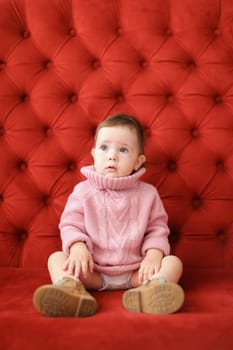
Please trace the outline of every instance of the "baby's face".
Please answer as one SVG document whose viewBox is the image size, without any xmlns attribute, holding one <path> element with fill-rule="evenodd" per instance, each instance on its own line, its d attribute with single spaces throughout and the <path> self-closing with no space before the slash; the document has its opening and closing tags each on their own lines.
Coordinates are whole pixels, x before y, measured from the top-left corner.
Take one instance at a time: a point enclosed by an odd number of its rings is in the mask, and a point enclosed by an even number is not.
<svg viewBox="0 0 233 350">
<path fill-rule="evenodd" d="M 104 127 L 99 130 L 97 137 L 95 146 L 92 151 L 92 153 L 94 160 L 94 166 L 96 171 L 101 174 L 111 177 L 121 177 L 130 175 L 134 170 L 138 170 L 145 160 L 145 156 L 139 153 L 139 148 L 136 130 L 127 126 L 113 126 L 109 127 Z"/>
</svg>

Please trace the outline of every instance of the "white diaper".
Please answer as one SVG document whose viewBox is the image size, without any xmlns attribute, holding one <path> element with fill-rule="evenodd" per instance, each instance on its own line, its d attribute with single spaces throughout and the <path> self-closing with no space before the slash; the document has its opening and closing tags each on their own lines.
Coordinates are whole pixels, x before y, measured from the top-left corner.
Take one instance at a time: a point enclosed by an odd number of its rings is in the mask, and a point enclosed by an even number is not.
<svg viewBox="0 0 233 350">
<path fill-rule="evenodd" d="M 107 290 L 121 290 L 128 289 L 132 288 L 131 283 L 131 278 L 132 272 L 128 272 L 130 273 L 126 273 L 119 275 L 113 276 L 102 274 L 101 273 L 101 277 L 103 282 L 103 286 L 100 290 L 99 288 L 100 291 Z"/>
</svg>

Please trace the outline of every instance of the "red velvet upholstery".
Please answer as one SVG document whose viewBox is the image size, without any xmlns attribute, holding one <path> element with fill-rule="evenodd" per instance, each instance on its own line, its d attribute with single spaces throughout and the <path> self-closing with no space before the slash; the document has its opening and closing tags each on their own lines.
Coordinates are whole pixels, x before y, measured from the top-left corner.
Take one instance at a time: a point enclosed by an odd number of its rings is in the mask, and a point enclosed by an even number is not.
<svg viewBox="0 0 233 350">
<path fill-rule="evenodd" d="M 0 349 L 26 349 L 29 343 L 31 349 L 132 349 L 178 349 L 229 350 L 233 348 L 232 326 L 233 322 L 233 204 L 233 2 L 229 0 L 121 0 L 0 0 L 0 248 Z M 49 254 L 61 247 L 58 228 L 58 222 L 68 195 L 75 184 L 81 180 L 79 168 L 91 162 L 90 152 L 95 129 L 100 120 L 115 112 L 125 112 L 136 116 L 146 129 L 147 174 L 143 178 L 157 187 L 169 215 L 171 249 L 184 261 L 184 275 L 181 281 L 187 295 L 183 309 L 175 315 L 161 316 L 128 313 L 121 305 L 122 292 L 95 292 L 100 311 L 96 316 L 84 319 L 51 319 L 41 316 L 32 306 L 32 294 L 36 287 L 49 281 L 46 263 Z"/>
</svg>

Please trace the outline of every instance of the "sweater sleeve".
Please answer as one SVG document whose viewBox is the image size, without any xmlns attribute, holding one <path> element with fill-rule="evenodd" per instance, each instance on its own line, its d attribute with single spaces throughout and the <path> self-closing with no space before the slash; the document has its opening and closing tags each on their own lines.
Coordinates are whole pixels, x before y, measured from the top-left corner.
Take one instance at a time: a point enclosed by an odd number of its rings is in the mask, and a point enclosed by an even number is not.
<svg viewBox="0 0 233 350">
<path fill-rule="evenodd" d="M 81 184 L 76 185 L 73 191 L 69 197 L 66 204 L 60 220 L 59 227 L 61 236 L 62 244 L 62 248 L 65 254 L 69 256 L 69 251 L 72 244 L 76 242 L 81 241 L 86 243 L 88 248 L 91 253 L 93 249 L 91 240 L 87 234 L 85 229 L 84 220 L 83 202 L 84 184 L 80 183 Z"/>
<path fill-rule="evenodd" d="M 168 240 L 168 236 L 170 232 L 167 223 L 168 217 L 161 200 L 157 191 L 153 186 L 154 192 L 154 196 L 150 210 L 150 213 L 147 228 L 142 246 L 142 251 L 143 257 L 147 250 L 155 248 L 161 250 L 165 255 L 169 255 L 170 251 L 170 245 Z"/>
</svg>

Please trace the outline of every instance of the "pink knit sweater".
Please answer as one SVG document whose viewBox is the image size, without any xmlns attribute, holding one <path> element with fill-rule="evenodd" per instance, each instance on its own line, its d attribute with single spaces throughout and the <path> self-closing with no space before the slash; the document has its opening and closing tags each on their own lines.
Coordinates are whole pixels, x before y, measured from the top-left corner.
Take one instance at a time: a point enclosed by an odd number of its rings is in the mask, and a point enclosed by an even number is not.
<svg viewBox="0 0 233 350">
<path fill-rule="evenodd" d="M 95 265 L 95 270 L 106 274 L 115 275 L 123 273 L 137 269 L 146 251 L 151 248 L 157 248 L 163 251 L 165 255 L 169 255 L 170 247 L 168 241 L 169 230 L 167 224 L 167 216 L 157 191 L 153 186 L 139 180 L 145 169 L 141 169 L 132 175 L 125 177 L 120 177 L 112 178 L 104 176 L 95 172 L 93 166 L 89 166 L 81 169 L 82 174 L 88 179 L 75 186 L 74 190 L 68 200 L 61 218 L 59 226 L 60 229 L 64 252 L 68 255 L 70 246 L 75 242 L 80 241 L 85 241 L 93 257 Z"/>
</svg>

